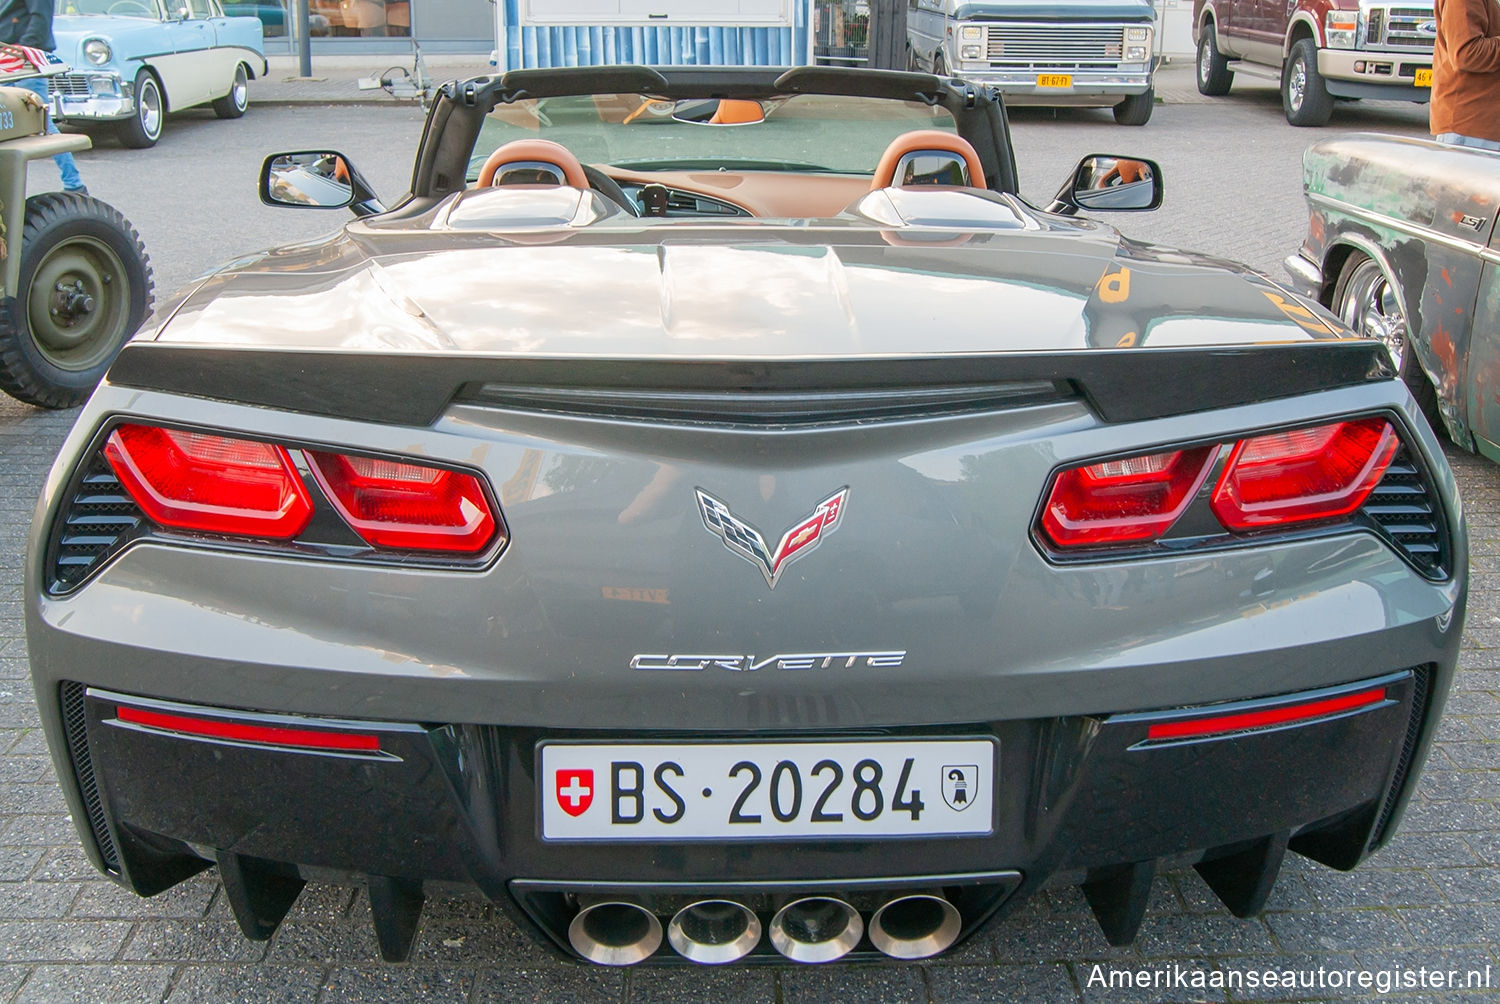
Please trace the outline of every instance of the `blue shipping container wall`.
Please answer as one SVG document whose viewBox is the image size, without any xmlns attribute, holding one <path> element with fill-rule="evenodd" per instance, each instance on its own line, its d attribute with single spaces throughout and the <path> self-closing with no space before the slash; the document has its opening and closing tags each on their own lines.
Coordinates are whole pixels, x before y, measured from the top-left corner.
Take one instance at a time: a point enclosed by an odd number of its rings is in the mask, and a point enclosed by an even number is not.
<svg viewBox="0 0 1500 1004">
<path fill-rule="evenodd" d="M 667 65 L 742 65 L 775 66 L 803 65 L 811 62 L 811 37 L 809 26 L 811 0 L 794 0 L 794 26 L 733 27 L 729 26 L 521 26 L 518 0 L 504 0 L 504 42 L 499 70 L 528 68 L 622 64 Z"/>
</svg>

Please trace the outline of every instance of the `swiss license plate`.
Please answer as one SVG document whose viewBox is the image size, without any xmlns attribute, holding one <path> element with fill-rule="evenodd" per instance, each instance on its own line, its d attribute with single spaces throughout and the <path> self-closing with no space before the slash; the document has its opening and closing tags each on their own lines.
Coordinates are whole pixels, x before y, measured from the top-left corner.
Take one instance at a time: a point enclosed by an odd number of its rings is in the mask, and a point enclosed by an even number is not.
<svg viewBox="0 0 1500 1004">
<path fill-rule="evenodd" d="M 1432 87 L 1433 70 L 1429 68 L 1420 68 L 1415 70 L 1415 85 L 1419 87 Z"/>
<path fill-rule="evenodd" d="M 1036 82 L 1036 86 L 1044 88 L 1071 88 L 1072 84 L 1071 75 L 1067 74 L 1038 74 Z"/>
<path fill-rule="evenodd" d="M 625 745 L 544 743 L 540 749 L 541 831 L 545 840 L 664 841 L 688 839 L 748 839 L 978 835 L 992 833 L 998 745 L 990 739 L 892 740 L 849 742 L 642 744 Z"/>
</svg>

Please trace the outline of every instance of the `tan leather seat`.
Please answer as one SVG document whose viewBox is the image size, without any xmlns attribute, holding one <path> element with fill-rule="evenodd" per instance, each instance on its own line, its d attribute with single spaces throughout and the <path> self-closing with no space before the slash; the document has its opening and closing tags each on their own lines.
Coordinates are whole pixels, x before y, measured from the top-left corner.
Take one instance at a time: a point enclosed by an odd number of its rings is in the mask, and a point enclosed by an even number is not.
<svg viewBox="0 0 1500 1004">
<path fill-rule="evenodd" d="M 521 139 L 506 143 L 491 153 L 485 161 L 477 183 L 480 188 L 491 186 L 503 167 L 510 165 L 544 165 L 555 167 L 558 175 L 570 187 L 585 189 L 590 187 L 581 162 L 565 147 L 551 140 L 539 139 Z"/>
<path fill-rule="evenodd" d="M 950 154 L 960 158 L 966 166 L 970 187 L 987 188 L 984 172 L 977 151 L 968 141 L 954 133 L 931 129 L 905 132 L 891 142 L 880 159 L 870 185 L 872 191 L 897 185 L 896 173 L 903 160 L 910 155 L 928 153 Z"/>
</svg>

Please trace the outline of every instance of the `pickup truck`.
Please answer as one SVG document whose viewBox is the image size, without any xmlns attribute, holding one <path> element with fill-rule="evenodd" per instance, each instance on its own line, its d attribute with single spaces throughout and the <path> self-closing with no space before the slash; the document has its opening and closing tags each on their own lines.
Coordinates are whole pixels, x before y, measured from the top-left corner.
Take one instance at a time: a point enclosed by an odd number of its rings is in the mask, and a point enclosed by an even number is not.
<svg viewBox="0 0 1500 1004">
<path fill-rule="evenodd" d="M 907 23 L 910 68 L 959 77 L 1000 90 L 1007 105 L 1081 106 L 1112 106 L 1117 124 L 1145 125 L 1153 110 L 1153 43 L 1156 31 L 1156 8 L 1149 0 L 909 0 Z"/>
<path fill-rule="evenodd" d="M 1278 80 L 1287 122 L 1297 126 L 1322 126 L 1329 121 L 1336 98 L 1429 101 L 1436 25 L 1432 0 L 1194 0 L 1194 38 L 1197 48 L 1197 87 L 1202 94 L 1216 96 L 1227 94 L 1236 73 Z"/>
</svg>

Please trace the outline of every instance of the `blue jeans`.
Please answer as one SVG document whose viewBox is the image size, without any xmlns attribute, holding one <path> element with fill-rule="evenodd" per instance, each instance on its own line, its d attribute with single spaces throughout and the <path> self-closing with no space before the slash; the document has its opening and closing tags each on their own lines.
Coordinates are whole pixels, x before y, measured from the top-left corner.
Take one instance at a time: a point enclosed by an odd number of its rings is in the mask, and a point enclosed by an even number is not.
<svg viewBox="0 0 1500 1004">
<path fill-rule="evenodd" d="M 1492 151 L 1500 151 L 1500 142 L 1472 137 L 1456 133 L 1445 133 L 1434 136 L 1436 142 Z"/>
<path fill-rule="evenodd" d="M 65 190 L 74 190 L 84 186 L 72 154 L 67 151 L 53 156 L 60 171 L 62 183 Z M 37 94 L 46 102 L 49 95 L 47 77 L 32 77 L 14 81 L 13 86 L 22 87 Z M 46 120 L 46 133 L 55 135 L 60 131 L 52 121 L 49 113 Z"/>
</svg>

